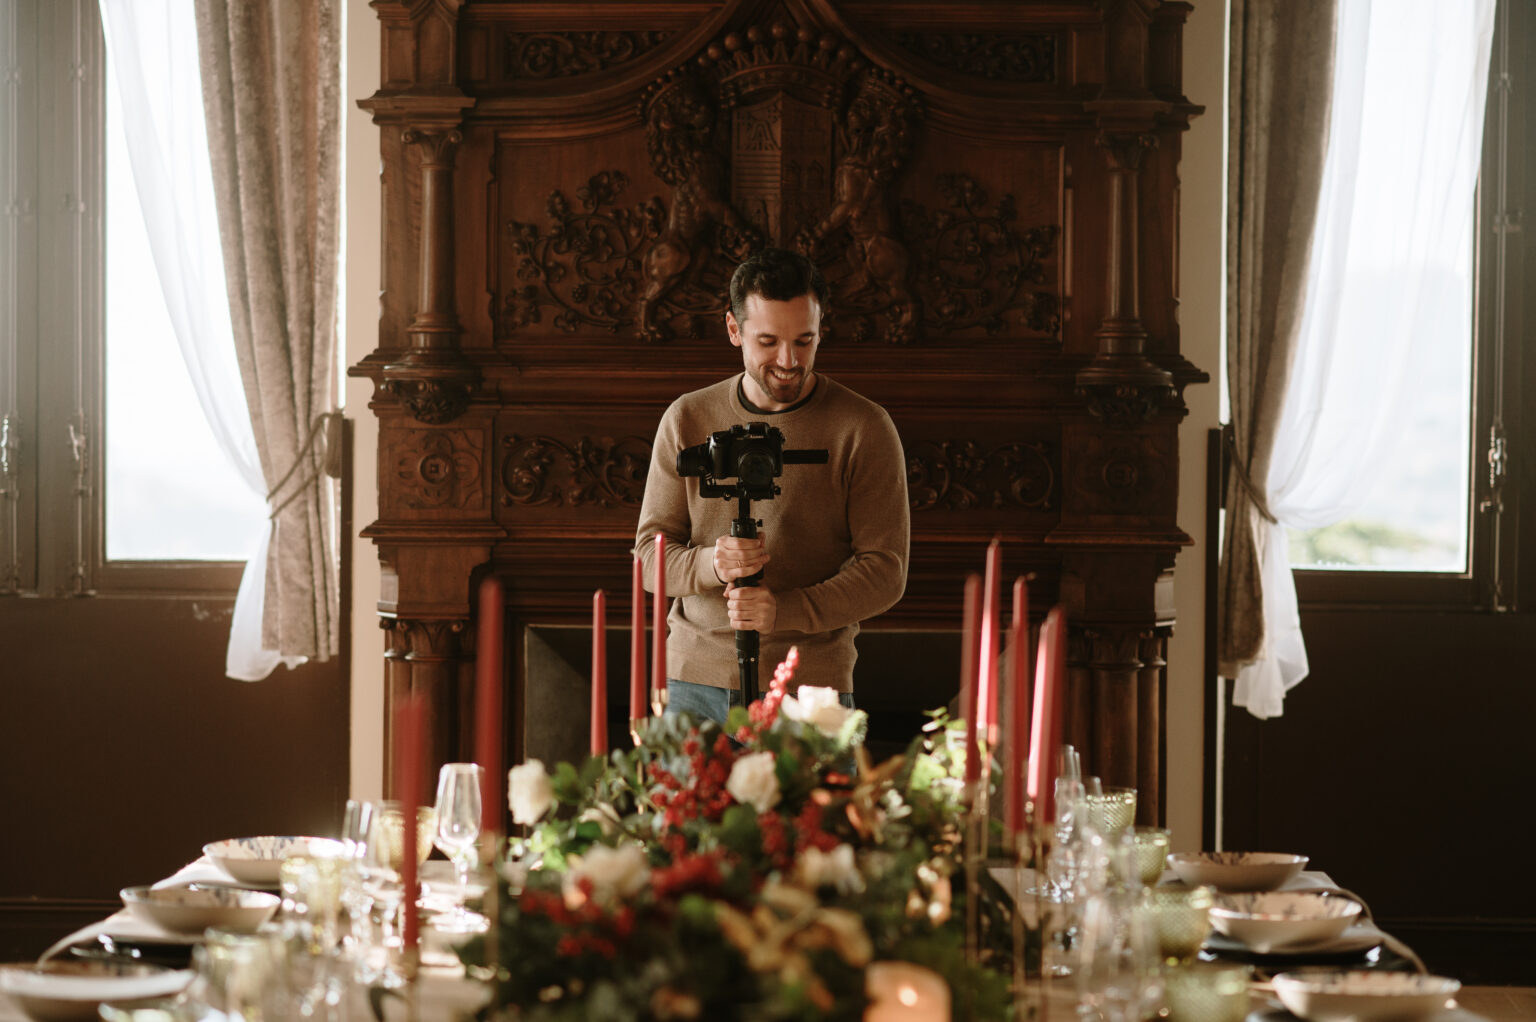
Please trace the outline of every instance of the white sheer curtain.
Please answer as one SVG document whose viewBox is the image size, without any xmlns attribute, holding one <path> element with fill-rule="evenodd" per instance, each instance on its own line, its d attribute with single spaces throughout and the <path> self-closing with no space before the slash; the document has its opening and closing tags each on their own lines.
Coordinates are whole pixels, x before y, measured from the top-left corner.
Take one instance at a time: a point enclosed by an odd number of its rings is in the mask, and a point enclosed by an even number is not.
<svg viewBox="0 0 1536 1022">
<path fill-rule="evenodd" d="M 1299 346 L 1266 481 L 1267 505 L 1279 522 L 1265 528 L 1261 554 L 1266 642 L 1261 660 L 1239 670 L 1233 700 L 1261 719 L 1282 715 L 1284 694 L 1309 673 L 1284 528 L 1318 528 L 1348 518 L 1368 498 L 1404 399 L 1403 375 L 1416 349 L 1435 344 L 1442 317 L 1429 314 L 1426 303 L 1446 300 L 1471 283 L 1448 282 L 1450 254 L 1470 251 L 1495 0 L 1446 4 L 1439 0 L 1343 0 L 1339 8 L 1330 131 Z"/>
<path fill-rule="evenodd" d="M 100 0 L 105 36 L 116 68 L 131 166 L 165 303 L 203 413 L 221 449 L 253 492 L 265 499 L 265 487 L 235 355 L 205 129 L 195 18 L 192 5 L 184 0 Z M 282 658 L 274 651 L 261 649 L 261 625 L 270 527 L 264 527 L 253 542 L 235 606 L 226 661 L 226 674 L 241 681 L 265 678 L 280 662 L 294 667 L 304 657 Z"/>
</svg>

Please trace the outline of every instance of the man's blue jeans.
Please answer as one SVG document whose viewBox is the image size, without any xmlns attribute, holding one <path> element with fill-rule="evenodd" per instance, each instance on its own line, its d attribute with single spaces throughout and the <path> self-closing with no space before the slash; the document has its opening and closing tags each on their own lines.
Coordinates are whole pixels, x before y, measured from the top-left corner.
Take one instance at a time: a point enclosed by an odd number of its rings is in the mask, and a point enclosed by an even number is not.
<svg viewBox="0 0 1536 1022">
<path fill-rule="evenodd" d="M 740 691 L 733 689 L 726 689 L 669 679 L 666 714 L 670 715 L 686 712 L 697 718 L 713 720 L 723 725 L 730 709 L 741 704 Z M 841 704 L 851 709 L 855 706 L 852 693 L 840 693 L 839 698 Z"/>
</svg>

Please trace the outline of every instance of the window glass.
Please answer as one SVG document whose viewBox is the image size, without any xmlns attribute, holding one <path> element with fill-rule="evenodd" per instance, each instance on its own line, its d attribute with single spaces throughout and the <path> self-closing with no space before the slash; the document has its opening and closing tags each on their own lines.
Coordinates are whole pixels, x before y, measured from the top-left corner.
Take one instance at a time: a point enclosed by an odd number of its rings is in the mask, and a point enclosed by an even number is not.
<svg viewBox="0 0 1536 1022">
<path fill-rule="evenodd" d="M 106 382 L 105 523 L 106 556 L 110 560 L 244 560 L 250 556 L 265 518 L 264 502 L 247 487 L 218 448 L 194 394 L 162 296 L 129 163 L 115 72 L 109 58 L 106 79 L 106 274 L 105 369 Z"/>
</svg>

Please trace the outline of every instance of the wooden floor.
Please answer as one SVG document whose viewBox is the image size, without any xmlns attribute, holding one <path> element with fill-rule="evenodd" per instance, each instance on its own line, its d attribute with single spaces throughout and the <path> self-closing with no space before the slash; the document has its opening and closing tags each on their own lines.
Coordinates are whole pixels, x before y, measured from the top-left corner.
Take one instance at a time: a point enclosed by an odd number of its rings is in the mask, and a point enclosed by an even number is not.
<svg viewBox="0 0 1536 1022">
<path fill-rule="evenodd" d="M 1457 996 L 1457 1003 L 1466 1010 L 1486 1017 L 1494 1022 L 1511 1022 L 1536 1019 L 1536 988 L 1530 987 L 1463 987 Z"/>
</svg>

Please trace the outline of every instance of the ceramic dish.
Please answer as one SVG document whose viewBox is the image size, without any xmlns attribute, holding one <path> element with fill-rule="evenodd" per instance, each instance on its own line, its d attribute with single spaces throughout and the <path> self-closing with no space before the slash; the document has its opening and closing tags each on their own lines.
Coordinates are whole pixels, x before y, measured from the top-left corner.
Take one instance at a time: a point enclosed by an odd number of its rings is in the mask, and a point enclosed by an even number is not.
<svg viewBox="0 0 1536 1022">
<path fill-rule="evenodd" d="M 274 888 L 278 885 L 281 863 L 286 858 L 296 856 L 340 857 L 345 849 L 341 842 L 333 839 L 301 836 L 260 836 L 224 840 L 204 845 L 203 853 L 238 882 Z"/>
<path fill-rule="evenodd" d="M 1344 1022 L 1351 1019 L 1360 1022 L 1421 1017 L 1443 1009 L 1460 988 L 1459 981 L 1443 977 L 1379 971 L 1354 971 L 1350 972 L 1283 973 L 1274 977 L 1273 983 L 1276 994 L 1289 1011 L 1308 1022 Z"/>
<path fill-rule="evenodd" d="M 212 926 L 249 933 L 273 916 L 282 900 L 276 895 L 258 891 L 208 886 L 178 886 L 165 888 L 133 887 L 123 889 L 120 893 L 123 902 L 133 914 L 172 932 L 196 934 Z"/>
<path fill-rule="evenodd" d="M 166 997 L 176 994 L 190 982 L 193 973 L 130 963 L 64 959 L 42 963 L 21 963 L 0 965 L 0 991 L 10 996 L 27 1016 L 39 1022 L 83 1022 L 97 1018 L 98 1005 L 105 1000 L 120 1004 Z"/>
<path fill-rule="evenodd" d="M 1192 886 L 1209 885 L 1224 893 L 1275 890 L 1296 876 L 1309 862 L 1308 856 L 1270 852 L 1207 852 L 1173 853 L 1168 856 L 1168 865 L 1184 883 Z"/>
<path fill-rule="evenodd" d="M 1360 915 L 1361 905 L 1349 899 L 1312 892 L 1263 892 L 1219 896 L 1210 911 L 1211 921 L 1216 930 L 1259 953 L 1323 942 L 1339 937 Z"/>
<path fill-rule="evenodd" d="M 1299 967 L 1311 962 L 1324 962 L 1346 964 L 1363 960 L 1369 952 L 1381 946 L 1385 934 L 1369 922 L 1356 922 L 1343 931 L 1339 936 L 1318 942 L 1289 945 L 1264 952 L 1257 952 L 1240 941 L 1214 931 L 1207 936 L 1203 946 L 1217 955 L 1237 959 L 1272 963 L 1272 968 Z"/>
</svg>

